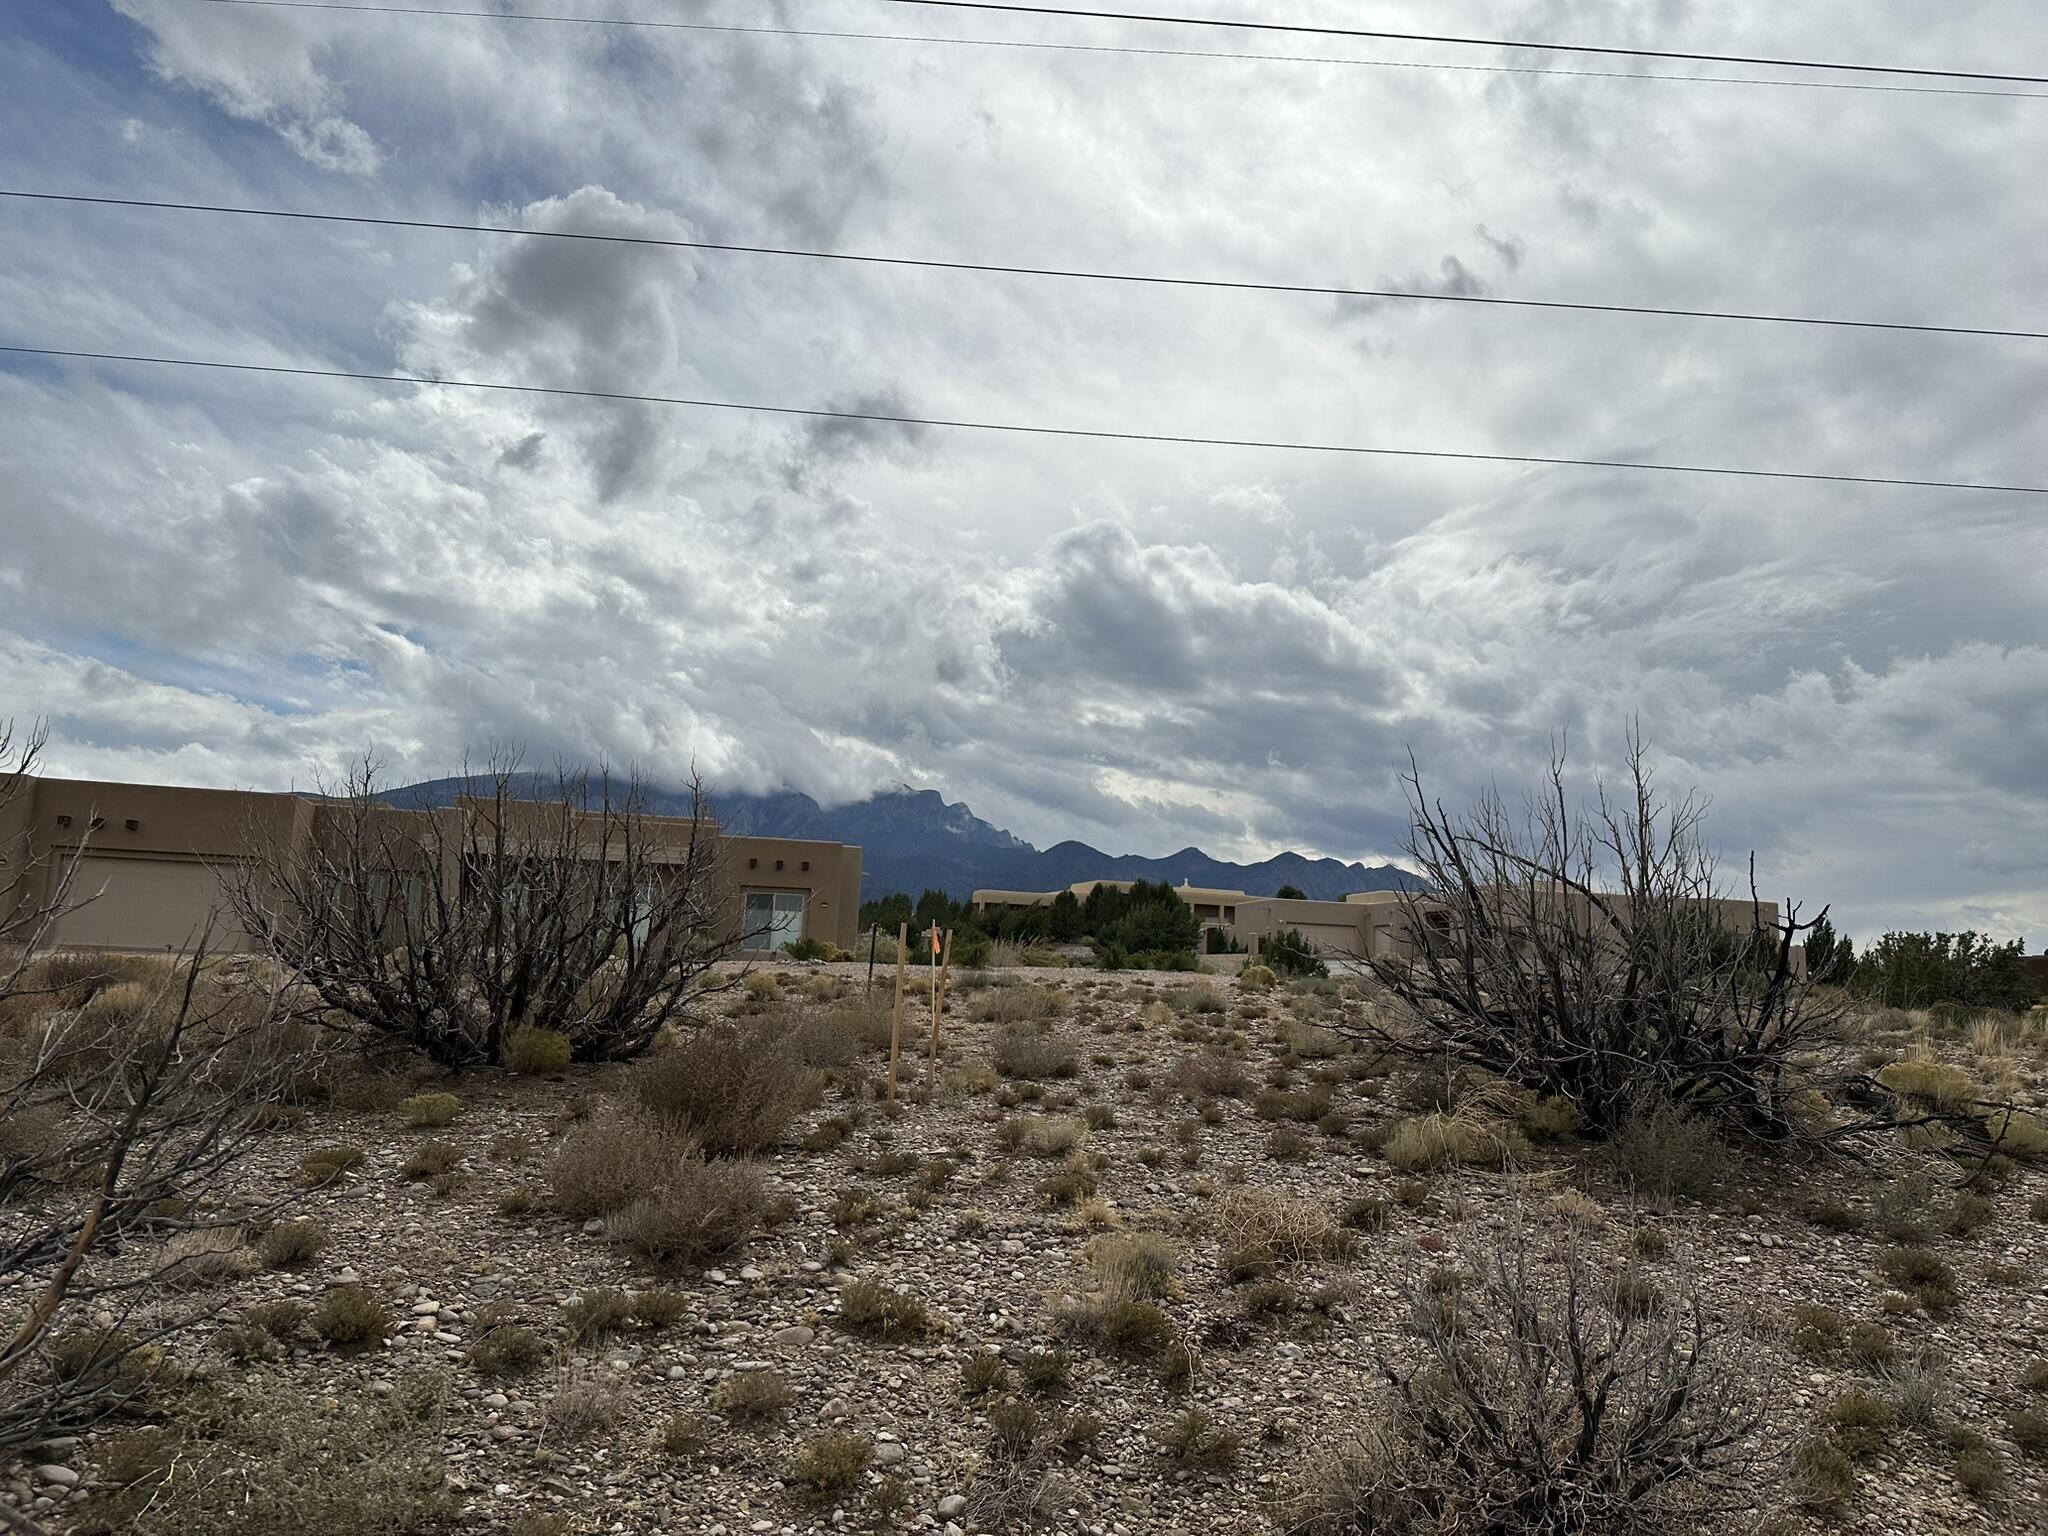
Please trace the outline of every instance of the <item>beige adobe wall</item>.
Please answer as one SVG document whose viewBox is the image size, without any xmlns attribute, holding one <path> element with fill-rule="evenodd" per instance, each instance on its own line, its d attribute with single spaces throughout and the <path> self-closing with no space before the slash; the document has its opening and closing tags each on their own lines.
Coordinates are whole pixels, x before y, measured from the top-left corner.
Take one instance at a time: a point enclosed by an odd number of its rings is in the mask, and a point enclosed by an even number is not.
<svg viewBox="0 0 2048 1536">
<path fill-rule="evenodd" d="M 744 912 L 743 901 L 745 891 L 760 890 L 798 893 L 805 897 L 804 936 L 851 949 L 857 936 L 860 850 L 832 842 L 735 836 L 726 839 L 722 855 L 722 875 L 731 893 L 732 920 L 735 932 Z"/>
<path fill-rule="evenodd" d="M 253 948 L 250 938 L 225 910 L 220 874 L 245 859 L 251 846 L 309 849 L 341 807 L 289 794 L 40 778 L 0 814 L 0 847 L 14 847 L 8 834 L 24 832 L 41 865 L 15 898 L 22 910 L 49 900 L 63 863 L 78 856 L 72 899 L 90 898 L 59 922 L 51 941 L 66 945 L 135 950 L 177 949 L 189 945 L 211 918 L 215 950 Z M 849 948 L 856 934 L 861 850 L 826 842 L 731 837 L 722 849 L 724 896 L 738 925 L 740 889 L 756 887 L 802 891 L 807 896 L 804 933 Z M 394 850 L 438 858 L 443 882 L 455 880 L 466 807 L 421 811 L 381 806 L 373 812 L 378 833 Z M 653 818 L 657 833 L 688 841 L 687 818 Z M 441 823 L 437 831 L 419 820 L 429 815 Z"/>
<path fill-rule="evenodd" d="M 211 927 L 209 943 L 216 951 L 249 949 L 253 943 L 227 909 L 220 876 L 244 860 L 254 838 L 302 840 L 308 824 L 307 802 L 293 795 L 45 778 L 32 783 L 25 820 L 40 863 L 29 898 L 39 902 L 50 900 L 65 865 L 76 859 L 67 911 L 49 935 L 55 944 L 134 950 L 183 949 Z"/>
</svg>

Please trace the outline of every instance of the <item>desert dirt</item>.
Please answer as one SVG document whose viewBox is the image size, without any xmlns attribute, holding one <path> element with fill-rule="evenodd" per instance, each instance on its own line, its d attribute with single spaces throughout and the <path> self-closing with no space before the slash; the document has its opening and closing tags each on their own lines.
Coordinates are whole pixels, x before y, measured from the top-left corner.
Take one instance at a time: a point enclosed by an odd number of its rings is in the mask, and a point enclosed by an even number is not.
<svg viewBox="0 0 2048 1536">
<path fill-rule="evenodd" d="M 995 1529 L 976 1514 L 1002 1459 L 991 1447 L 991 1397 L 963 1396 L 962 1362 L 991 1349 L 1017 1363 L 1033 1348 L 1067 1351 L 1067 1386 L 1036 1404 L 1044 1421 L 1092 1414 L 1100 1432 L 1041 1465 L 1046 1528 L 1089 1533 L 1270 1532 L 1272 1504 L 1317 1454 L 1384 1410 L 1378 1361 L 1414 1359 L 1411 1298 L 1418 1276 L 1486 1243 L 1510 1219 L 1581 1240 L 1663 1286 L 1695 1280 L 1710 1316 L 1749 1327 L 1769 1372 L 1777 1449 L 1811 1430 L 1827 1401 L 1875 1378 L 1847 1357 L 1803 1357 L 1779 1326 L 1796 1303 L 1883 1325 L 1904 1355 L 1926 1354 L 1946 1376 L 1943 1418 L 1977 1426 L 1996 1444 L 2008 1484 L 1986 1500 L 1965 1493 L 1939 1430 L 1897 1427 L 1834 1516 L 1807 1511 L 1769 1478 L 1730 1528 L 1915 1532 L 2048 1530 L 2048 1467 L 2004 1438 L 2026 1369 L 2048 1355 L 2048 1226 L 2028 1212 L 2048 1191 L 2048 1169 L 2024 1166 L 1996 1191 L 1983 1226 L 1935 1244 L 1960 1276 L 1961 1304 L 1939 1317 L 1902 1304 L 1877 1267 L 1889 1243 L 1874 1227 L 1833 1231 L 1810 1214 L 1823 1204 L 1868 1211 L 1878 1178 L 1936 1160 L 1886 1142 L 1871 1163 L 1788 1164 L 1732 1155 L 1714 1192 L 1654 1210 L 1626 1197 L 1597 1148 L 1543 1144 L 1518 1166 L 1409 1175 L 1391 1166 L 1360 1130 L 1413 1116 L 1429 1101 L 1429 1072 L 1409 1064 L 1352 1075 L 1353 1045 L 1299 1028 L 1342 1022 L 1354 1001 L 1286 986 L 1256 992 L 1227 977 L 1022 969 L 954 982 L 933 1096 L 922 1095 L 929 1016 L 914 972 L 898 1112 L 877 1104 L 887 1057 L 868 1048 L 765 1157 L 789 1216 L 708 1270 L 660 1274 L 621 1250 L 601 1227 L 537 1209 L 501 1214 L 508 1192 L 544 1185 L 550 1147 L 580 1115 L 604 1115 L 631 1067 L 574 1068 L 554 1079 L 485 1072 L 432 1082 L 462 1101 L 446 1129 L 403 1130 L 388 1108 L 323 1108 L 265 1135 L 247 1167 L 253 1199 L 297 1191 L 303 1155 L 342 1142 L 365 1157 L 342 1182 L 300 1194 L 291 1215 L 321 1223 L 329 1241 L 308 1264 L 223 1280 L 216 1296 L 223 1325 L 257 1302 L 319 1297 L 356 1280 L 385 1302 L 394 1331 L 352 1355 L 303 1337 L 275 1362 L 230 1360 L 199 1330 L 177 1346 L 180 1360 L 271 1393 L 353 1399 L 445 1372 L 445 1404 L 411 1431 L 437 1447 L 459 1498 L 458 1530 L 765 1532 Z M 1198 1360 L 1189 1384 L 1055 1330 L 1055 1299 L 1088 1288 L 1088 1244 L 1114 1230 L 1164 1233 L 1179 1256 L 1165 1311 Z M 1240 1187 L 1288 1191 L 1336 1213 L 1361 1196 L 1386 1201 L 1384 1226 L 1358 1233 L 1353 1254 L 1282 1267 L 1284 1298 L 1256 1316 L 1220 1265 L 1214 1213 Z M 1047 1031 L 1077 1048 L 1075 1075 L 1031 1083 L 992 1071 L 995 998 L 1030 987 L 1058 989 Z M 112 1423 L 39 1458 L 79 1473 L 75 1490 L 19 1467 L 0 1485 L 54 1530 L 90 1528 Z M 1004 1150 L 997 1127 L 1021 1115 L 1084 1116 L 1094 1195 L 1061 1205 L 1039 1189 L 1067 1160 Z M 606 1288 L 679 1292 L 680 1320 L 575 1342 L 564 1315 L 576 1298 Z M 821 1501 L 791 1480 L 798 1448 L 827 1428 L 873 1437 L 875 1458 L 850 1491 Z M 467 1359 L 483 1307 L 505 1308 L 546 1340 L 550 1358 L 516 1379 L 486 1378 Z M 842 1293 L 870 1279 L 922 1300 L 928 1326 L 892 1339 L 841 1326 Z M 1240 1034 L 1249 1090 L 1198 1105 L 1170 1088 L 1176 1062 Z M 839 985 L 860 996 L 862 965 L 781 966 L 777 1000 L 746 1006 L 796 1015 L 834 1005 L 804 995 Z M 1322 1078 L 1342 1127 L 1261 1119 L 1253 1098 L 1269 1081 L 1309 1089 Z M 718 1411 L 720 1383 L 759 1370 L 779 1374 L 792 1394 L 782 1413 L 746 1422 Z M 566 1383 L 597 1381 L 617 1422 L 578 1438 L 551 1425 L 545 1408 Z M 1160 1436 L 1194 1408 L 1237 1443 L 1204 1461 L 1171 1456 Z M 438 1179 L 407 1178 L 400 1167 L 432 1137 L 458 1143 L 461 1163 Z M 2045 1060 L 2038 1033 L 2005 1063 L 2041 1102 Z M 702 1446 L 678 1458 L 657 1443 L 676 1415 L 702 1416 Z M 806 1150 L 811 1131 L 859 1106 L 858 1122 L 837 1146 Z M 1186 1011 L 1196 981 L 1221 996 L 1221 1012 Z M 867 1199 L 866 1220 L 851 1220 L 847 1192 Z"/>
</svg>

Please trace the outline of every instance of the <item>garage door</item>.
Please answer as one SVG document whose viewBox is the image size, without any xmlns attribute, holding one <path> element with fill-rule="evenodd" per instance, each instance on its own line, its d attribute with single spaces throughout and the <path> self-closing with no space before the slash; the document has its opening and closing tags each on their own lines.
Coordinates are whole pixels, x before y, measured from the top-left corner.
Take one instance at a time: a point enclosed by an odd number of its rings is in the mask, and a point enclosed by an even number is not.
<svg viewBox="0 0 2048 1536">
<path fill-rule="evenodd" d="M 222 892 L 215 870 L 195 861 L 88 857 L 81 861 L 70 890 L 77 905 L 58 922 L 53 939 L 57 944 L 143 950 L 183 950 L 196 941 L 210 914 L 222 905 Z M 245 947 L 241 929 L 228 918 L 225 932 L 216 931 L 211 942 L 215 950 Z"/>
</svg>

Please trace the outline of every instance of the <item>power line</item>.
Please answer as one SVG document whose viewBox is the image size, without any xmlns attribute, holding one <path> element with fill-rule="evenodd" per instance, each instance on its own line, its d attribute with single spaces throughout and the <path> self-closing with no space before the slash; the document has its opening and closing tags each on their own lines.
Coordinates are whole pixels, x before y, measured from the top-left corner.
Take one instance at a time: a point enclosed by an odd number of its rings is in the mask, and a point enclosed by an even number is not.
<svg viewBox="0 0 2048 1536">
<path fill-rule="evenodd" d="M 0 344 L 0 354 L 362 382 L 380 385 L 398 384 L 903 426 L 1004 433 L 1031 436 L 1516 465 L 1610 469 L 1790 481 L 2037 495 L 2048 496 L 2048 485 L 2006 484 L 1556 456 L 1392 447 L 1053 426 L 771 404 L 392 373 Z"/>
<path fill-rule="evenodd" d="M 951 272 L 1097 281 L 1181 288 L 1648 316 L 2047 341 L 2048 331 L 1642 305 L 1500 297 L 1488 295 L 1205 278 L 934 259 L 570 230 L 533 229 L 515 226 L 35 191 L 0 188 L 0 198 L 79 205 L 190 212 L 306 222 L 579 241 L 591 243 L 765 256 Z"/>
<path fill-rule="evenodd" d="M 1372 39 L 1719 64 L 1983 81 L 2010 84 L 2048 84 L 2048 77 L 1918 67 L 1789 59 L 1784 57 L 1735 55 L 1517 39 L 1492 38 L 1129 11 L 1104 11 L 1072 7 L 1011 3 L 1007 0 L 873 0 L 874 3 L 969 11 L 1107 20 L 1256 32 Z"/>
<path fill-rule="evenodd" d="M 474 20 L 923 44 L 982 48 L 1254 62 L 1272 62 L 1428 71 L 1756 86 L 1821 90 L 2047 100 L 2048 93 L 1847 81 L 1488 65 L 1297 54 L 1285 54 L 948 36 L 931 34 L 674 21 L 529 12 L 483 11 L 450 7 L 364 4 L 343 0 L 185 0 L 190 3 L 264 8 L 470 19 Z"/>
</svg>

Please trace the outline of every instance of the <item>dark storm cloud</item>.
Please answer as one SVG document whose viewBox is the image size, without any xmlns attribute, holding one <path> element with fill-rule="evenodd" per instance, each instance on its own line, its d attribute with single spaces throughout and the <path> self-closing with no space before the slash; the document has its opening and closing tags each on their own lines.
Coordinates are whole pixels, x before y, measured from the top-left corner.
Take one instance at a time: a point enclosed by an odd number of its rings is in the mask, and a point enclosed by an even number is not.
<svg viewBox="0 0 2048 1536">
<path fill-rule="evenodd" d="M 1398 845 L 1407 752 L 1449 802 L 1533 783 L 1565 728 L 1581 782 L 1611 767 L 1639 719 L 1669 784 L 1710 791 L 1714 834 L 1788 893 L 1834 898 L 1849 928 L 1963 920 L 2048 934 L 2048 628 L 2036 593 L 2048 526 L 2019 499 L 1045 440 L 422 389 L 397 391 L 80 368 L 1 372 L 0 696 L 57 715 L 63 768 L 215 783 L 286 783 L 372 744 L 407 771 L 443 771 L 480 741 L 705 770 L 733 788 L 791 784 L 831 800 L 897 781 L 935 784 L 1035 840 L 1260 856 L 1291 844 L 1351 858 Z M 1506 74 L 1348 69 L 696 34 L 407 21 L 121 0 L 150 82 L 35 44 L 0 55 L 0 81 L 38 136 L 0 145 L 14 180 L 143 183 L 214 201 L 391 207 L 459 221 L 1271 280 L 1403 273 L 1378 287 L 1989 322 L 2027 310 L 2048 215 L 2030 180 L 2048 125 L 2027 103 Z M 503 239 L 87 220 L 50 209 L 0 228 L 0 309 L 22 333 L 139 349 L 769 403 L 1215 435 L 2038 480 L 2040 358 L 2008 344 L 1399 303 L 1357 305 Z M 1840 52 L 1840 6 L 1496 4 L 1493 30 L 1792 55 Z M 2048 17 L 1977 5 L 1945 20 L 1945 57 L 2048 51 Z M 1854 10 L 1870 58 L 1916 53 L 1922 8 L 1877 0 Z M 866 21 L 843 0 L 813 0 L 805 24 Z"/>
</svg>

